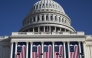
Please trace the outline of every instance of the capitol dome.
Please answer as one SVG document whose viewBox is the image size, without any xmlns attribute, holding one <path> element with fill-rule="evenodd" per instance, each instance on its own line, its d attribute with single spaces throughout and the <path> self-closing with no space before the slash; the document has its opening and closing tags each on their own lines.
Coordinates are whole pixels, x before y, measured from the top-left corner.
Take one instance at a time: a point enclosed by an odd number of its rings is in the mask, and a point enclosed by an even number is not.
<svg viewBox="0 0 92 58">
<path fill-rule="evenodd" d="M 66 15 L 63 8 L 56 2 L 52 0 L 41 0 L 37 2 L 36 2 L 29 13 L 23 21 L 23 26 L 20 30 L 19 32 L 39 32 L 37 33 L 42 32 L 76 32 L 72 26 L 71 27 L 71 22 L 70 18 Z"/>
<path fill-rule="evenodd" d="M 65 13 L 62 7 L 56 2 L 52 0 L 42 0 L 37 2 L 36 2 L 32 8 L 31 12 L 36 11 L 34 10 L 38 11 L 36 10 L 46 9 L 50 9 L 64 13 Z"/>
</svg>

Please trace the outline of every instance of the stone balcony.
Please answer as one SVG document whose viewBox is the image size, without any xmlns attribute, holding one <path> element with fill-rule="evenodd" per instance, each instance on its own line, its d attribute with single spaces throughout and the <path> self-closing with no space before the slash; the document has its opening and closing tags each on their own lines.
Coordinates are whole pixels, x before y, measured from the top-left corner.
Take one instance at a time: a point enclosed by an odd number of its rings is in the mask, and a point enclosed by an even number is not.
<svg viewBox="0 0 92 58">
<path fill-rule="evenodd" d="M 11 36 L 24 35 L 84 35 L 84 32 L 78 32 L 74 33 L 66 32 L 12 32 Z"/>
</svg>

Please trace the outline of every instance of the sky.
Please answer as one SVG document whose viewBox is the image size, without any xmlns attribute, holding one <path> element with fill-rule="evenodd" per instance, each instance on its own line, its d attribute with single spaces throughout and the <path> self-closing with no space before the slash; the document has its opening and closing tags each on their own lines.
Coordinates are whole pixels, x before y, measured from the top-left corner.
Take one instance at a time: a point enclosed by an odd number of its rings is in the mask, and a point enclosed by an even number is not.
<svg viewBox="0 0 92 58">
<path fill-rule="evenodd" d="M 6 36 L 11 35 L 12 32 L 18 32 L 22 27 L 22 22 L 27 15 L 30 11 L 32 7 L 34 4 L 35 3 L 40 0 L 0 0 L 0 36 Z M 71 20 L 71 26 L 73 26 L 73 28 L 77 31 L 84 31 L 86 35 L 92 35 L 92 0 L 53 0 L 59 3 L 63 8 L 65 12 L 69 17 Z"/>
</svg>

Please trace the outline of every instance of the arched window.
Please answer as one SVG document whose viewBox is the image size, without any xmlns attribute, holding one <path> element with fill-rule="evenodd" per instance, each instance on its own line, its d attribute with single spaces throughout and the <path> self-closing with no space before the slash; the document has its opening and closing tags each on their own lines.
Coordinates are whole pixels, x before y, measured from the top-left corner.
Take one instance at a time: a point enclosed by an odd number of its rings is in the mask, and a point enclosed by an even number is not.
<svg viewBox="0 0 92 58">
<path fill-rule="evenodd" d="M 27 25 L 29 22 L 29 18 L 27 21 Z"/>
<path fill-rule="evenodd" d="M 39 8 L 41 8 L 41 4 L 40 3 Z"/>
<path fill-rule="evenodd" d="M 55 22 L 57 20 L 57 16 L 55 16 Z"/>
<path fill-rule="evenodd" d="M 26 21 L 23 23 L 26 24 Z"/>
<path fill-rule="evenodd" d="M 64 18 L 62 18 L 62 22 L 64 22 Z"/>
<path fill-rule="evenodd" d="M 30 24 L 32 21 L 32 19 L 30 19 Z"/>
<path fill-rule="evenodd" d="M 54 5 L 53 3 L 53 7 L 54 9 Z"/>
<path fill-rule="evenodd" d="M 42 21 L 44 21 L 44 15 L 42 15 Z"/>
<path fill-rule="evenodd" d="M 49 7 L 51 7 L 51 4 L 49 4 Z"/>
<path fill-rule="evenodd" d="M 33 22 L 35 22 L 35 16 L 33 19 Z"/>
<path fill-rule="evenodd" d="M 43 9 L 44 8 L 44 4 L 42 4 Z"/>
<path fill-rule="evenodd" d="M 37 21 L 41 20 L 40 19 L 38 15 L 37 17 Z"/>
<path fill-rule="evenodd" d="M 46 7 L 48 7 L 48 4 L 46 4 Z"/>
<path fill-rule="evenodd" d="M 50 19 L 53 20 L 53 15 L 52 16 L 51 14 Z"/>
<path fill-rule="evenodd" d="M 66 24 L 66 19 L 65 22 Z"/>
<path fill-rule="evenodd" d="M 36 9 L 38 9 L 38 5 L 37 4 Z"/>
<path fill-rule="evenodd" d="M 61 21 L 61 17 L 59 17 L 59 23 Z"/>
<path fill-rule="evenodd" d="M 35 5 L 34 8 L 32 9 L 35 9 Z"/>
<path fill-rule="evenodd" d="M 46 16 L 46 20 L 49 20 L 49 18 L 47 14 Z"/>
</svg>

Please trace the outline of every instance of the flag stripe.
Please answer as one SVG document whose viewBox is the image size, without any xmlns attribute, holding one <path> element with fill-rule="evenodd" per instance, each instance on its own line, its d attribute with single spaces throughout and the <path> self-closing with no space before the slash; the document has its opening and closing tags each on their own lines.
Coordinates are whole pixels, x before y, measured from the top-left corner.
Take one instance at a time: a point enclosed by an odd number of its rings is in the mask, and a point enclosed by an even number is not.
<svg viewBox="0 0 92 58">
<path fill-rule="evenodd" d="M 20 45 L 22 46 L 18 45 L 17 49 L 17 53 L 16 57 L 19 58 L 25 58 L 26 54 L 26 46 L 24 45 Z"/>
<path fill-rule="evenodd" d="M 37 57 L 40 58 L 41 48 L 41 46 L 39 44 L 37 47 Z"/>
<path fill-rule="evenodd" d="M 59 45 L 59 53 L 61 56 L 63 58 L 63 46 L 61 45 Z"/>
<path fill-rule="evenodd" d="M 78 45 L 70 45 L 70 58 L 78 58 L 79 57 L 78 52 Z"/>
</svg>

